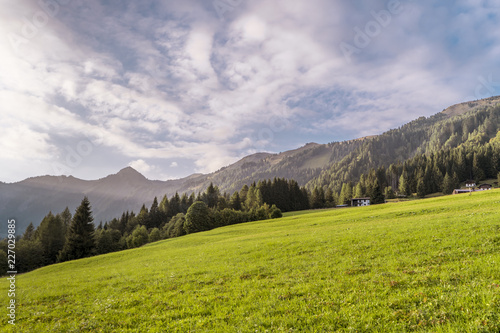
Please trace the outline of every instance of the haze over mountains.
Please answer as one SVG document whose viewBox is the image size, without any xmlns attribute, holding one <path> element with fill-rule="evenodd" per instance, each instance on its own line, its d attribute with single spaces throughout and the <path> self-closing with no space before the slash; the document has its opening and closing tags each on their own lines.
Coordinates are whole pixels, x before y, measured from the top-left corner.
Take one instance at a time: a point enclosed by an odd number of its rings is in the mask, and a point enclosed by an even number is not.
<svg viewBox="0 0 500 333">
<path fill-rule="evenodd" d="M 48 176 L 34 177 L 15 183 L 0 183 L 0 211 L 3 216 L 16 219 L 20 234 L 31 221 L 36 227 L 48 212 L 59 213 L 67 207 L 73 212 L 84 196 L 88 196 L 92 206 L 96 223 L 118 217 L 126 210 L 137 212 L 144 203 L 149 208 L 155 196 L 160 200 L 164 195 L 170 197 L 176 193 L 187 193 L 203 191 L 212 182 L 219 187 L 221 191 L 233 192 L 240 189 L 243 185 L 265 179 L 280 177 L 295 179 L 299 184 L 310 189 L 314 186 L 327 186 L 344 181 L 351 181 L 359 177 L 358 173 L 399 161 L 404 161 L 419 153 L 427 153 L 443 148 L 454 148 L 470 138 L 469 134 L 481 132 L 485 139 L 493 137 L 500 128 L 500 124 L 485 124 L 471 120 L 474 115 L 500 103 L 500 97 L 492 97 L 487 99 L 454 105 L 432 117 L 426 118 L 422 117 L 399 128 L 380 135 L 353 140 L 326 144 L 309 143 L 302 147 L 277 154 L 265 153 L 257 153 L 244 158 L 235 163 L 210 174 L 195 174 L 181 179 L 164 181 L 147 179 L 131 167 L 124 168 L 117 173 L 98 180 L 83 180 L 70 176 Z M 450 119 L 454 121 L 451 127 Z"/>
</svg>

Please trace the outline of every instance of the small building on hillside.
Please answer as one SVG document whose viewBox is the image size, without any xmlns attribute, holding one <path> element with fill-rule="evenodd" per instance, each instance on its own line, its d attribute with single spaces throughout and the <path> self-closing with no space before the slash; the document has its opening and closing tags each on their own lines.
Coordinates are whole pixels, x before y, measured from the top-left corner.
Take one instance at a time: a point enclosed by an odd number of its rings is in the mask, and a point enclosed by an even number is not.
<svg viewBox="0 0 500 333">
<path fill-rule="evenodd" d="M 482 184 L 477 187 L 478 189 L 478 190 L 482 191 L 483 190 L 488 190 L 492 189 L 492 185 L 488 184 Z"/>
<path fill-rule="evenodd" d="M 476 182 L 473 180 L 468 180 L 465 182 L 465 186 L 468 188 L 472 188 L 476 187 Z"/>
<path fill-rule="evenodd" d="M 471 193 L 474 190 L 468 189 L 455 189 L 453 192 L 454 195 L 457 194 Z"/>
<path fill-rule="evenodd" d="M 364 198 L 355 198 L 351 199 L 351 206 L 355 207 L 364 206 L 369 206 L 370 204 L 370 198 L 366 197 Z"/>
</svg>

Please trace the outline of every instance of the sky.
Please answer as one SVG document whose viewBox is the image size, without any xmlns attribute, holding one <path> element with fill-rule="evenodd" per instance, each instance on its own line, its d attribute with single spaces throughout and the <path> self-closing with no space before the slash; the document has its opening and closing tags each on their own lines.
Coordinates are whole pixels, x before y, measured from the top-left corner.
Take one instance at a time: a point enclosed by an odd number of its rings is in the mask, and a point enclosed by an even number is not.
<svg viewBox="0 0 500 333">
<path fill-rule="evenodd" d="M 399 0 L 293 0 L 182 0 L 107 1 L 103 0 L 0 0 L 0 182 L 15 182 L 32 176 L 65 174 L 84 179 L 99 179 L 130 165 L 150 179 L 176 179 L 195 173 L 210 173 L 252 153 L 265 151 L 276 153 L 299 147 L 309 142 L 327 143 L 382 133 L 421 116 L 430 116 L 454 104 L 500 94 L 500 2 L 493 0 L 421 1 Z"/>
</svg>

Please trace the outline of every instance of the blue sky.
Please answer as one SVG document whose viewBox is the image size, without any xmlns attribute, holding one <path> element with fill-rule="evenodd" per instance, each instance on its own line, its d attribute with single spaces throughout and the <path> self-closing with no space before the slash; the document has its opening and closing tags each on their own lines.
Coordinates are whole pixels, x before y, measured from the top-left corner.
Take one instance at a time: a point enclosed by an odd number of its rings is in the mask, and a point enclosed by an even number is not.
<svg viewBox="0 0 500 333">
<path fill-rule="evenodd" d="M 249 154 L 262 151 L 277 152 L 295 148 L 309 142 L 327 143 L 381 133 L 423 115 L 432 115 L 453 104 L 500 94 L 500 4 L 492 0 L 424 1 L 397 0 L 379 1 L 276 0 L 154 1 L 52 0 L 32 1 L 2 1 L 0 8 L 0 145 L 1 182 L 15 182 L 31 176 L 69 174 L 85 179 L 98 179 L 130 165 L 151 179 L 172 179 L 198 172 L 212 172 Z"/>
</svg>

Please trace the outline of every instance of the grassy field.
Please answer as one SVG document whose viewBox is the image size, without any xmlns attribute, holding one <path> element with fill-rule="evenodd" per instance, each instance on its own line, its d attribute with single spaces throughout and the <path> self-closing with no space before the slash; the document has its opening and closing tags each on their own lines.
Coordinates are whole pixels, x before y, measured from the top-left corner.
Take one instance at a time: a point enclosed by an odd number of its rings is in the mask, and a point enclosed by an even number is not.
<svg viewBox="0 0 500 333">
<path fill-rule="evenodd" d="M 500 190 L 468 194 L 358 208 L 336 209 L 221 228 L 206 232 L 150 244 L 141 248 L 46 267 L 17 277 L 17 325 L 13 328 L 6 322 L 7 282 L 1 283 L 0 298 L 2 306 L 0 330 L 4 332 L 340 332 L 500 332 Z"/>
</svg>

